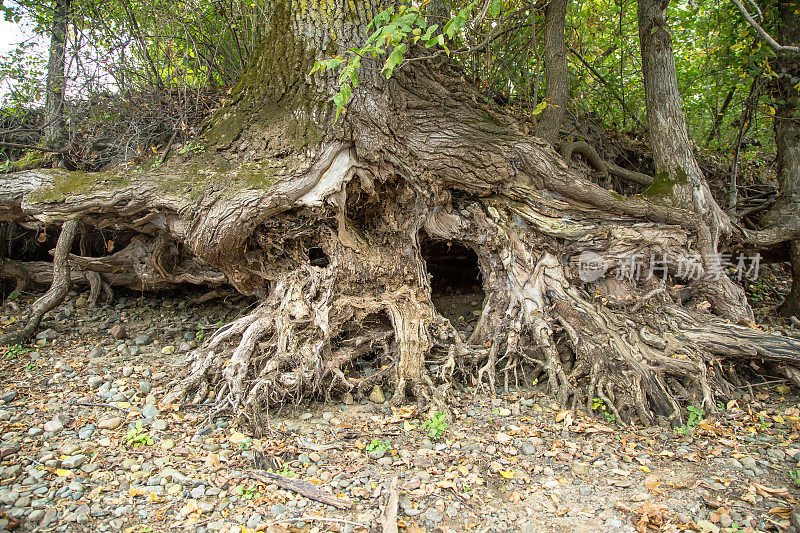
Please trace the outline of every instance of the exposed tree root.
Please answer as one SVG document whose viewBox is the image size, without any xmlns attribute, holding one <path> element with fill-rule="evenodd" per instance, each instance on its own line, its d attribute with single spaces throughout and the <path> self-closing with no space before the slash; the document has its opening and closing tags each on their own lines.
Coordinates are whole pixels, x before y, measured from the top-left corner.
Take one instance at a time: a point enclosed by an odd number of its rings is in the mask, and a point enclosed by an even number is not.
<svg viewBox="0 0 800 533">
<path fill-rule="evenodd" d="M 25 326 L 20 330 L 0 336 L 0 344 L 14 344 L 27 341 L 35 332 L 45 314 L 59 304 L 64 298 L 69 290 L 70 278 L 70 267 L 68 253 L 72 245 L 79 224 L 77 220 L 67 220 L 63 225 L 60 232 L 54 254 L 52 283 L 49 290 L 32 304 Z"/>
</svg>

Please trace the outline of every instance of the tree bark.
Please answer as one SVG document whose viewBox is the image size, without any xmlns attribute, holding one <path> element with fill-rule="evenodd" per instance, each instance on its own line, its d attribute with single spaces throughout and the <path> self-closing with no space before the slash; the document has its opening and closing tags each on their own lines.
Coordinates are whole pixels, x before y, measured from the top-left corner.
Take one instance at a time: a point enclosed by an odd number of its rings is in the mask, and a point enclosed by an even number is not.
<svg viewBox="0 0 800 533">
<path fill-rule="evenodd" d="M 546 87 L 545 100 L 547 105 L 541 114 L 537 123 L 537 135 L 554 146 L 557 140 L 565 109 L 569 99 L 569 81 L 567 63 L 565 36 L 565 24 L 567 8 L 569 0 L 550 0 L 545 10 L 545 20 L 544 55 L 546 79 Z"/>
<path fill-rule="evenodd" d="M 693 211 L 699 216 L 698 246 L 710 285 L 712 303 L 724 314 L 733 320 L 743 322 L 752 321 L 753 315 L 742 289 L 731 282 L 723 270 L 718 251 L 721 237 L 732 232 L 731 220 L 715 201 L 694 155 L 689 138 L 677 83 L 676 70 L 666 11 L 670 0 L 640 0 L 638 4 L 638 22 L 649 132 L 656 172 L 654 182 L 643 194 L 657 198 L 667 204 Z"/>
<path fill-rule="evenodd" d="M 778 199 L 762 221 L 769 226 L 780 227 L 796 226 L 800 217 L 800 113 L 798 109 L 800 102 L 800 92 L 792 81 L 800 76 L 800 57 L 796 54 L 780 54 L 774 62 L 774 70 L 779 74 L 772 86 L 772 94 L 776 111 L 773 121 L 773 125 L 776 149 L 777 176 L 779 191 Z M 797 6 L 790 2 L 778 2 L 777 36 L 782 46 L 797 46 L 800 42 L 800 16 L 796 12 Z M 796 238 L 789 243 L 792 271 L 792 287 L 784 303 L 779 307 L 779 312 L 785 316 L 800 316 L 800 241 Z"/>
<path fill-rule="evenodd" d="M 66 130 L 64 112 L 64 103 L 66 83 L 65 72 L 65 57 L 71 0 L 54 0 L 51 28 L 51 37 L 46 79 L 45 120 L 44 136 L 45 144 L 54 148 L 62 148 L 66 138 Z"/>
</svg>

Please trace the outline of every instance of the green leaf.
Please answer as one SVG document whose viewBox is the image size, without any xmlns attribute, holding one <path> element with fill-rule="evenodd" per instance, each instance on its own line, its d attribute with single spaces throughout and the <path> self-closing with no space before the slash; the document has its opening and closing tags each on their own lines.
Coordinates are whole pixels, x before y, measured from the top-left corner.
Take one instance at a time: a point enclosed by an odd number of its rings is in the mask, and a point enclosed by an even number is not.
<svg viewBox="0 0 800 533">
<path fill-rule="evenodd" d="M 541 114 L 546 107 L 547 107 L 547 103 L 544 101 L 540 101 L 535 108 L 532 113 L 535 116 Z"/>
<path fill-rule="evenodd" d="M 493 18 L 497 17 L 501 14 L 502 10 L 502 0 L 492 0 L 490 7 L 490 13 Z"/>
<path fill-rule="evenodd" d="M 398 45 L 392 52 L 386 62 L 384 66 L 383 71 L 387 79 L 391 78 L 394 68 L 402 62 L 405 45 Z"/>
</svg>

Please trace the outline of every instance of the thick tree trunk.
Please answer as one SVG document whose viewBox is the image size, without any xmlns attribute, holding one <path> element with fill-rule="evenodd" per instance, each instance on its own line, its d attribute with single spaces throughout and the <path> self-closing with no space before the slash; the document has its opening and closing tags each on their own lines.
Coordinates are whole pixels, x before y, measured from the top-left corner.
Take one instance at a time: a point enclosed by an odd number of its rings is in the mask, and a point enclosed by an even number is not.
<svg viewBox="0 0 800 533">
<path fill-rule="evenodd" d="M 730 233 L 731 229 L 730 219 L 714 200 L 695 157 L 689 140 L 678 88 L 676 70 L 666 12 L 670 0 L 639 0 L 638 5 L 638 22 L 649 132 L 656 172 L 654 182 L 644 193 L 667 204 L 693 211 L 699 216 L 698 245 L 706 272 L 704 276 L 709 283 L 710 298 L 720 313 L 736 321 L 745 322 L 752 321 L 753 316 L 742 289 L 729 280 L 723 270 L 719 254 L 720 237 Z"/>
<path fill-rule="evenodd" d="M 688 261 L 697 273 L 697 234 L 705 227 L 695 211 L 635 197 L 624 197 L 573 174 L 548 143 L 525 134 L 516 119 L 499 108 L 487 108 L 448 60 L 414 61 L 387 80 L 366 68 L 345 117 L 336 122 L 329 101 L 336 77 L 307 77 L 315 57 L 359 40 L 363 26 L 380 6 L 330 4 L 331 12 L 319 13 L 300 2 L 275 5 L 265 38 L 246 75 L 204 131 L 211 150 L 186 164 L 168 162 L 150 175 L 100 174 L 76 187 L 71 174 L 54 172 L 52 186 L 23 194 L 18 208 L 3 200 L 0 181 L 0 212 L 46 223 L 78 218 L 88 225 L 140 233 L 147 238 L 175 244 L 178 251 L 154 262 L 161 277 L 176 279 L 178 269 L 219 271 L 240 292 L 261 297 L 258 308 L 221 328 L 189 356 L 189 370 L 164 401 L 214 398 L 220 409 L 230 409 L 260 427 L 268 407 L 310 396 L 322 397 L 349 392 L 366 396 L 378 384 L 394 389 L 392 401 L 443 404 L 454 381 L 470 381 L 493 392 L 527 379 L 541 382 L 561 405 L 590 407 L 600 397 L 619 420 L 680 424 L 680 402 L 702 403 L 713 412 L 715 395 L 727 396 L 732 391 L 722 375 L 706 368 L 720 359 L 762 359 L 791 367 L 800 348 L 798 340 L 735 325 L 702 311 L 713 292 L 708 283 L 696 285 L 684 267 Z M 469 333 L 435 307 L 433 266 L 444 262 L 448 243 L 474 253 L 481 289 L 477 322 Z M 453 260 L 446 282 L 477 281 L 475 272 Z M 73 258 L 87 270 L 101 272 L 102 258 Z M 689 285 L 689 301 L 671 289 L 674 284 Z M 648 276 L 648 266 L 663 263 L 663 275 Z"/>
<path fill-rule="evenodd" d="M 66 139 L 64 111 L 64 101 L 66 84 L 65 73 L 65 59 L 70 6 L 71 0 L 54 0 L 51 30 L 51 37 L 46 79 L 45 120 L 44 136 L 45 144 L 50 147 L 61 148 Z"/>
<path fill-rule="evenodd" d="M 565 36 L 565 26 L 567 7 L 570 0 L 550 0 L 545 11 L 545 44 L 544 53 L 546 80 L 546 93 L 545 98 L 547 105 L 541 114 L 537 123 L 537 135 L 554 146 L 557 140 L 565 109 L 569 99 L 569 83 Z"/>
</svg>

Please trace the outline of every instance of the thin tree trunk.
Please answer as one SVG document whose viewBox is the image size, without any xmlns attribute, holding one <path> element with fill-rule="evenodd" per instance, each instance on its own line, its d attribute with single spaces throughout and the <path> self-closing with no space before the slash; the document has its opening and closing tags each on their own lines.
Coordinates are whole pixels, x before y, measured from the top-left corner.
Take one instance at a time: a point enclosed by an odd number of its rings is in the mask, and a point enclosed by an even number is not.
<svg viewBox="0 0 800 533">
<path fill-rule="evenodd" d="M 569 96 L 569 82 L 566 53 L 565 34 L 565 25 L 566 13 L 569 0 L 550 0 L 545 10 L 545 44 L 544 53 L 546 80 L 546 99 L 547 105 L 542 112 L 537 125 L 537 134 L 551 144 L 556 144 L 560 127 Z"/>
<path fill-rule="evenodd" d="M 798 110 L 800 94 L 792 80 L 800 76 L 800 60 L 797 55 L 785 53 L 779 55 L 773 68 L 779 75 L 774 82 L 773 91 L 776 112 L 773 121 L 776 149 L 777 175 L 780 196 L 765 218 L 765 222 L 772 226 L 787 226 L 797 222 L 800 212 L 800 114 Z M 794 46 L 800 43 L 800 16 L 796 11 L 796 3 L 780 2 L 778 10 L 779 18 L 777 29 L 778 40 L 782 46 Z M 790 243 L 790 256 L 792 264 L 793 278 L 792 290 L 779 310 L 782 314 L 800 316 L 800 254 L 800 241 L 795 240 Z"/>
<path fill-rule="evenodd" d="M 66 80 L 65 75 L 65 58 L 70 5 L 72 0 L 54 0 L 53 13 L 51 31 L 51 38 L 46 83 L 45 118 L 44 138 L 47 145 L 54 148 L 61 148 L 66 139 L 64 112 L 64 104 Z"/>
<path fill-rule="evenodd" d="M 706 145 L 709 145 L 713 140 L 719 136 L 721 126 L 726 112 L 735 93 L 735 88 L 731 88 L 726 96 L 721 107 L 716 115 L 714 123 L 706 139 Z"/>
</svg>

